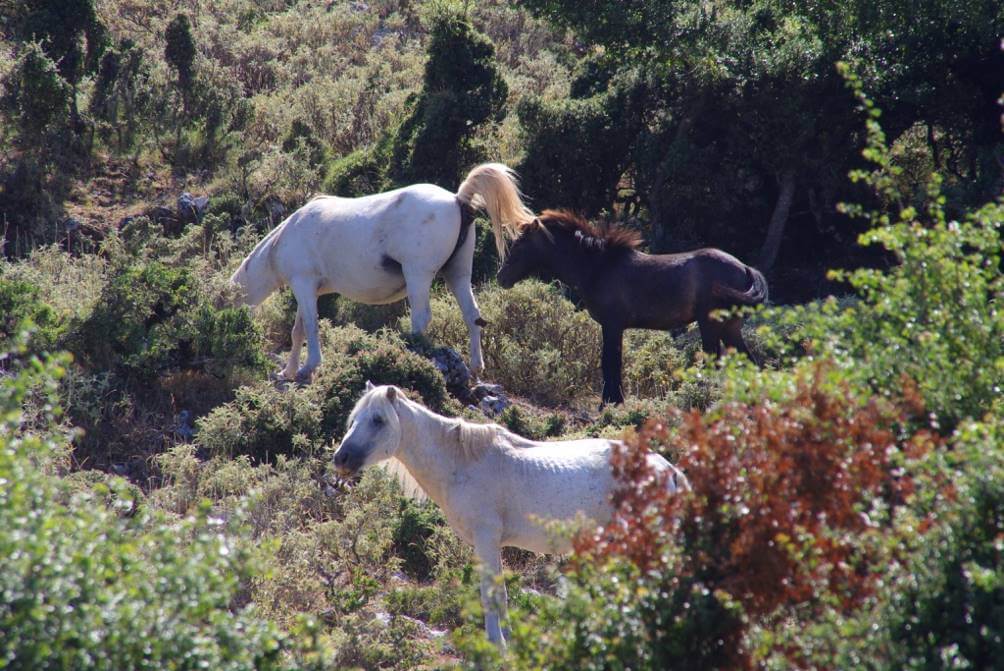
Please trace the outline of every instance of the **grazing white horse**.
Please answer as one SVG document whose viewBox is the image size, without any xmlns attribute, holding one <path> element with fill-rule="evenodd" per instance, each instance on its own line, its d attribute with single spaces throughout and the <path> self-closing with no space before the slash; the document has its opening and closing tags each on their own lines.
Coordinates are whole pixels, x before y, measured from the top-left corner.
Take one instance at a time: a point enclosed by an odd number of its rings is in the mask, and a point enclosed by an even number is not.
<svg viewBox="0 0 1004 671">
<path fill-rule="evenodd" d="M 427 496 L 439 505 L 454 531 L 473 547 L 482 565 L 481 597 L 485 612 L 485 629 L 490 640 L 505 647 L 500 621 L 506 619 L 507 599 L 504 584 L 495 585 L 502 570 L 500 548 L 508 545 L 543 553 L 564 553 L 572 549 L 569 539 L 556 538 L 541 521 L 575 519 L 579 514 L 603 524 L 613 513 L 610 498 L 615 484 L 609 459 L 614 441 L 599 438 L 539 443 L 520 437 L 495 424 L 480 425 L 457 418 L 446 418 L 407 398 L 397 387 L 368 385 L 349 417 L 348 430 L 333 457 L 334 467 L 345 476 L 382 461 L 401 480 L 406 492 Z M 684 475 L 662 457 L 652 452 L 647 459 L 655 468 L 669 471 L 667 485 L 673 492 L 690 487 Z"/>
<path fill-rule="evenodd" d="M 523 204 L 514 172 L 504 165 L 488 163 L 473 168 L 455 194 L 432 184 L 419 184 L 359 198 L 318 196 L 296 211 L 262 239 L 230 278 L 238 286 L 244 303 L 255 307 L 281 286 L 290 285 L 297 302 L 290 357 L 280 376 L 307 383 L 322 359 L 318 334 L 317 295 L 336 292 L 363 304 L 387 304 L 408 296 L 413 332 L 423 333 L 431 318 L 429 295 L 434 276 L 441 272 L 459 304 L 470 335 L 470 366 L 477 372 L 483 370 L 480 337 L 481 318 L 471 285 L 475 235 L 470 231 L 474 209 L 485 210 L 491 219 L 497 247 L 504 254 L 506 240 L 521 222 L 532 221 L 533 213 Z M 298 370 L 300 352 L 305 337 L 308 348 L 307 362 Z"/>
</svg>

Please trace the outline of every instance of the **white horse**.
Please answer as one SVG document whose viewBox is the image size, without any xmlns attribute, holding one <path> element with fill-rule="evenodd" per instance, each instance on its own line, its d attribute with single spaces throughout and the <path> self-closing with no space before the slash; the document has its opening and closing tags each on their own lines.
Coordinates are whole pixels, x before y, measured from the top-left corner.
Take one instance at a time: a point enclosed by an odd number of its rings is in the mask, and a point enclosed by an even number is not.
<svg viewBox="0 0 1004 671">
<path fill-rule="evenodd" d="M 501 546 L 514 546 L 541 553 L 565 553 L 571 549 L 570 540 L 550 534 L 543 520 L 572 520 L 581 515 L 602 524 L 612 516 L 610 496 L 615 486 L 610 463 L 612 441 L 600 438 L 539 443 L 520 437 L 495 424 L 482 425 L 444 417 L 407 398 L 397 387 L 368 385 L 349 417 L 348 430 L 333 457 L 334 467 L 345 476 L 382 461 L 401 480 L 406 492 L 429 497 L 441 507 L 451 526 L 463 540 L 473 545 L 482 567 L 481 597 L 485 612 L 485 629 L 490 640 L 505 647 L 500 621 L 506 619 L 507 597 L 503 582 L 496 586 L 501 570 Z M 650 452 L 648 462 L 658 470 L 668 471 L 667 485 L 673 492 L 690 487 L 684 475 L 659 455 Z"/>
<path fill-rule="evenodd" d="M 472 290 L 471 281 L 475 235 L 470 230 L 474 209 L 485 210 L 491 219 L 497 247 L 503 256 L 507 240 L 521 223 L 533 220 L 533 214 L 523 203 L 513 170 L 498 163 L 480 165 L 472 169 L 455 194 L 432 184 L 419 184 L 359 198 L 318 196 L 293 213 L 260 241 L 231 277 L 244 303 L 255 307 L 281 286 L 290 285 L 297 302 L 291 353 L 281 377 L 307 383 L 321 361 L 316 296 L 336 292 L 352 300 L 370 304 L 387 304 L 408 296 L 413 332 L 423 333 L 431 318 L 429 295 L 433 280 L 440 271 L 458 302 L 469 331 L 471 368 L 476 372 L 483 370 L 480 337 L 482 321 Z M 309 354 L 302 368 L 297 369 L 305 336 Z"/>
</svg>

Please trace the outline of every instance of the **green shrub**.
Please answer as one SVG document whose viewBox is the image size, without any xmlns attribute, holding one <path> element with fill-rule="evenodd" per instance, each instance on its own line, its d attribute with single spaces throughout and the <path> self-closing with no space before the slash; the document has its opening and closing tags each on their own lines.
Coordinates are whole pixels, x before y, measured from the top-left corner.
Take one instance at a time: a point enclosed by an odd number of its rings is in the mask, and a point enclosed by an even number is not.
<svg viewBox="0 0 1004 671">
<path fill-rule="evenodd" d="M 174 267 L 159 261 L 139 261 L 127 256 L 109 273 L 111 277 L 93 311 L 85 318 L 74 323 L 68 338 L 70 348 L 83 364 L 97 370 L 111 370 L 128 378 L 150 381 L 169 368 L 207 368 L 221 375 L 227 375 L 238 369 L 262 370 L 265 364 L 261 334 L 246 308 L 214 308 L 196 276 L 187 267 Z"/>
<path fill-rule="evenodd" d="M 22 142 L 29 146 L 34 145 L 51 149 L 55 138 L 69 127 L 69 115 L 73 93 L 71 87 L 58 71 L 57 66 L 46 54 L 37 42 L 27 43 L 18 59 L 16 66 L 3 83 L 4 94 L 0 101 L 3 110 L 19 130 Z"/>
<path fill-rule="evenodd" d="M 232 458 L 241 455 L 248 455 L 257 461 L 272 461 L 277 455 L 310 454 L 321 448 L 325 442 L 322 427 L 323 413 L 315 395 L 309 388 L 277 389 L 273 383 L 265 381 L 252 386 L 244 386 L 237 389 L 233 400 L 216 408 L 197 422 L 197 443 L 213 454 Z"/>
<path fill-rule="evenodd" d="M 463 14 L 447 5 L 441 5 L 433 15 L 422 91 L 412 100 L 410 113 L 395 133 L 391 156 L 391 174 L 396 183 L 429 182 L 451 189 L 456 188 L 464 168 L 480 159 L 478 149 L 472 141 L 474 132 L 478 126 L 490 121 L 499 121 L 504 115 L 508 88 L 495 62 L 494 47 L 488 38 L 477 31 Z"/>
<path fill-rule="evenodd" d="M 409 498 L 401 498 L 398 521 L 393 531 L 393 547 L 395 554 L 402 559 L 402 569 L 410 576 L 418 580 L 426 580 L 431 577 L 434 561 L 429 555 L 427 544 L 437 528 L 445 524 L 445 519 L 434 504 L 420 504 Z"/>
<path fill-rule="evenodd" d="M 359 149 L 331 163 L 323 183 L 323 189 L 327 193 L 344 197 L 356 197 L 379 192 L 387 189 L 390 185 L 387 176 L 387 163 L 390 157 L 390 146 L 392 135 L 384 134 L 374 145 Z"/>
<path fill-rule="evenodd" d="M 488 325 L 483 332 L 483 350 L 487 378 L 503 385 L 507 392 L 520 395 L 548 405 L 566 405 L 596 392 L 599 387 L 600 334 L 598 324 L 564 298 L 557 286 L 528 281 L 506 291 L 493 284 L 484 288 L 478 297 L 481 312 Z M 465 352 L 468 345 L 468 333 L 458 307 L 452 297 L 438 296 L 433 299 L 433 318 L 427 335 L 433 341 Z"/>
<path fill-rule="evenodd" d="M 239 388 L 233 401 L 220 406 L 199 421 L 197 442 L 215 455 L 249 455 L 254 461 L 270 461 L 278 455 L 311 454 L 340 436 L 350 411 L 363 392 L 367 380 L 377 384 L 393 384 L 415 392 L 415 399 L 436 411 L 454 414 L 460 409 L 449 397 L 441 374 L 432 362 L 408 350 L 399 335 L 386 329 L 371 335 L 354 326 L 333 328 L 326 325 L 321 329 L 323 362 L 311 384 L 279 390 L 269 381 Z"/>
<path fill-rule="evenodd" d="M 385 327 L 394 327 L 407 312 L 408 308 L 407 302 L 403 300 L 392 303 L 380 305 L 372 305 L 355 302 L 335 294 L 329 294 L 319 298 L 319 312 L 322 317 L 326 317 L 331 320 L 333 324 L 340 326 L 357 326 L 368 332 L 373 333 Z"/>
<path fill-rule="evenodd" d="M 999 628 L 992 625 L 1004 619 L 1004 554 L 1000 549 L 1004 530 L 1004 424 L 999 416 L 994 423 L 970 423 L 961 427 L 954 445 L 956 470 L 950 485 L 956 490 L 938 515 L 939 528 L 928 534 L 915 560 L 904 567 L 882 595 L 886 610 L 868 622 L 884 622 L 883 633 L 891 644 L 890 666 L 906 669 L 969 668 L 991 668 L 1004 654 L 1004 638 Z"/>
<path fill-rule="evenodd" d="M 543 440 L 547 438 L 560 436 L 565 431 L 566 421 L 562 415 L 557 413 L 550 413 L 546 415 L 535 415 L 517 405 L 510 405 L 499 415 L 498 422 L 511 431 L 519 435 L 536 440 Z"/>
<path fill-rule="evenodd" d="M 550 207 L 569 207 L 592 215 L 612 206 L 615 199 L 619 182 L 630 161 L 633 143 L 644 122 L 643 102 L 647 93 L 644 80 L 629 72 L 606 92 L 594 94 L 583 84 L 577 92 L 590 95 L 557 101 L 528 98 L 519 105 L 518 114 L 527 153 L 518 169 L 531 196 Z"/>
<path fill-rule="evenodd" d="M 679 385 L 678 369 L 685 367 L 683 357 L 675 344 L 672 336 L 668 332 L 641 330 L 630 330 L 625 333 L 623 348 L 624 355 L 623 366 L 623 385 L 626 395 L 651 398 L 663 398 Z"/>
<path fill-rule="evenodd" d="M 0 351 L 6 352 L 12 348 L 22 330 L 29 329 L 33 331 L 32 346 L 41 351 L 51 350 L 56 344 L 66 326 L 52 308 L 40 300 L 38 288 L 28 282 L 0 277 Z"/>
<path fill-rule="evenodd" d="M 51 411 L 46 425 L 31 433 L 19 435 L 20 408 L 28 389 L 41 387 L 54 408 L 56 366 L 36 364 L 20 374 L 0 381 L 0 477 L 6 484 L 0 491 L 0 546 L 6 559 L 0 566 L 0 625 L 5 633 L 0 642 L 0 662 L 13 668 L 53 669 L 162 668 L 184 662 L 185 668 L 256 669 L 287 669 L 286 651 L 295 649 L 295 643 L 271 624 L 257 619 L 234 602 L 239 584 L 253 575 L 254 565 L 220 520 L 209 516 L 205 508 L 196 516 L 179 520 L 139 505 L 135 512 L 131 489 L 118 478 L 85 489 L 62 481 L 52 473 L 52 461 L 62 453 L 65 437 L 56 425 L 58 411 Z"/>
</svg>

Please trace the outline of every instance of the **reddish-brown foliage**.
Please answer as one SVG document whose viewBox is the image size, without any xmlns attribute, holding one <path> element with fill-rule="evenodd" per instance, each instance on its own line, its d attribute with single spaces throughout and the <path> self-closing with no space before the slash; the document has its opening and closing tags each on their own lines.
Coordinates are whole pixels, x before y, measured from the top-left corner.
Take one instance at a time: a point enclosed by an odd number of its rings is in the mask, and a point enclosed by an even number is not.
<svg viewBox="0 0 1004 671">
<path fill-rule="evenodd" d="M 921 410 L 913 386 L 905 383 L 903 399 L 898 404 L 873 399 L 861 405 L 846 388 L 825 388 L 823 367 L 799 381 L 795 396 L 785 403 L 726 404 L 707 419 L 695 411 L 682 415 L 680 427 L 671 431 L 665 423 L 652 422 L 615 454 L 612 460 L 616 476 L 623 484 L 613 497 L 616 510 L 613 520 L 594 535 L 577 538 L 577 552 L 592 557 L 623 556 L 644 570 L 668 570 L 679 578 L 696 579 L 711 591 L 723 590 L 740 603 L 749 617 L 765 616 L 781 606 L 810 603 L 824 591 L 834 596 L 848 609 L 870 593 L 876 577 L 863 535 L 876 524 L 867 514 L 875 500 L 894 507 L 913 491 L 913 482 L 901 467 L 904 461 L 920 457 L 939 437 L 925 430 L 906 437 L 898 435 L 908 418 Z M 675 496 L 666 493 L 664 475 L 650 472 L 644 456 L 649 450 L 679 454 L 679 464 L 690 480 L 693 492 Z M 666 549 L 675 545 L 680 553 L 668 553 Z"/>
</svg>

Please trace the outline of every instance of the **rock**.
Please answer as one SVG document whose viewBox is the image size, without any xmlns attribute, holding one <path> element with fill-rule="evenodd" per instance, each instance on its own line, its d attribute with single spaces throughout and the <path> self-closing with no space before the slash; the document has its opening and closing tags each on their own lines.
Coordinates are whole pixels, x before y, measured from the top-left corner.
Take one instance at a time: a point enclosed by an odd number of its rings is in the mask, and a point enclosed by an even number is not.
<svg viewBox="0 0 1004 671">
<path fill-rule="evenodd" d="M 194 430 L 191 425 L 191 412 L 187 410 L 182 410 L 176 418 L 176 422 L 174 430 L 175 436 L 184 442 L 190 442 L 194 436 Z"/>
<path fill-rule="evenodd" d="M 442 373 L 448 387 L 467 388 L 472 378 L 472 373 L 459 353 L 452 349 L 443 347 L 434 350 L 431 357 L 435 366 Z"/>
<path fill-rule="evenodd" d="M 504 388 L 501 385 L 481 382 L 474 386 L 472 390 L 473 395 L 480 399 L 490 395 L 495 396 L 505 396 Z"/>
<path fill-rule="evenodd" d="M 179 234 L 183 226 L 182 222 L 178 219 L 173 210 L 164 206 L 156 206 L 145 213 L 153 222 L 162 227 L 166 234 L 172 236 Z"/>
<path fill-rule="evenodd" d="M 184 223 L 196 223 L 200 221 L 205 213 L 209 202 L 208 196 L 195 197 L 188 192 L 184 192 L 177 198 L 177 214 L 180 221 Z"/>
<path fill-rule="evenodd" d="M 495 417 L 502 413 L 505 409 L 511 405 L 510 401 L 504 396 L 496 396 L 488 395 L 481 399 L 479 403 L 480 410 L 485 414 L 491 417 Z"/>
</svg>

